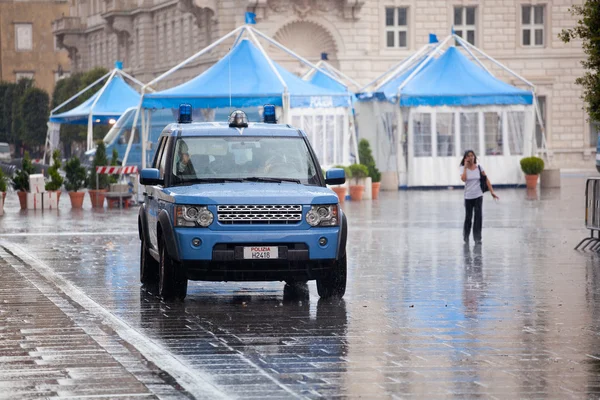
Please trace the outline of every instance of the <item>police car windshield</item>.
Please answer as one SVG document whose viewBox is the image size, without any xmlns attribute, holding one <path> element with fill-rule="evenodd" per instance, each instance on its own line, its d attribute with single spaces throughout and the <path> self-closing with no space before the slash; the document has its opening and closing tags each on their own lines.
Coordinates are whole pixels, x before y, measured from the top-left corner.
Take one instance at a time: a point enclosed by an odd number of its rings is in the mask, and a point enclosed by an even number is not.
<svg viewBox="0 0 600 400">
<path fill-rule="evenodd" d="M 187 137 L 178 139 L 175 145 L 175 153 L 172 170 L 175 184 L 204 183 L 213 183 L 215 179 L 234 180 L 239 180 L 251 182 L 277 182 L 314 185 L 318 184 L 317 168 L 302 137 L 254 137 L 250 136 L 238 137 L 225 136 L 221 137 Z"/>
</svg>

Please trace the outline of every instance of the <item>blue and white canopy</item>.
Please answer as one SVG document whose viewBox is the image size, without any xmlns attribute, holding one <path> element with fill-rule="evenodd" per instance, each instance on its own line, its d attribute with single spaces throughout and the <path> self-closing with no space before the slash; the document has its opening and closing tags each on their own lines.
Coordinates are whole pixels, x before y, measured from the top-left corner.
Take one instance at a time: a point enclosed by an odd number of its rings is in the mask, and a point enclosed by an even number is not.
<svg viewBox="0 0 600 400">
<path fill-rule="evenodd" d="M 258 106 L 268 103 L 282 107 L 285 88 L 273 70 L 266 56 L 248 39 L 243 39 L 217 63 L 197 77 L 180 85 L 166 90 L 145 95 L 142 104 L 143 108 L 176 108 L 182 103 L 189 103 L 195 108 L 216 108 L 232 106 L 236 108 Z M 349 107 L 351 103 L 350 94 L 345 90 L 319 87 L 303 80 L 286 70 L 276 63 L 272 62 L 287 87 L 291 108 L 316 108 Z"/>
<path fill-rule="evenodd" d="M 140 94 L 124 81 L 122 77 L 118 75 L 114 75 L 105 85 L 104 90 L 101 89 L 80 105 L 68 111 L 50 116 L 50 122 L 65 124 L 88 124 L 90 113 L 92 116 L 93 123 L 102 124 L 106 124 L 112 119 L 116 120 L 129 108 L 139 105 Z"/>
<path fill-rule="evenodd" d="M 510 85 L 496 78 L 487 71 L 468 59 L 455 47 L 450 47 L 437 60 L 431 57 L 425 58 L 415 65 L 378 88 L 372 93 L 361 93 L 358 97 L 362 100 L 376 99 L 389 101 L 393 103 L 398 102 L 398 93 L 400 93 L 399 103 L 401 107 L 432 106 L 474 106 L 497 105 L 531 105 L 533 101 L 533 93 Z M 410 78 L 414 71 L 419 68 L 418 72 Z M 427 64 L 421 67 L 422 62 Z"/>
</svg>

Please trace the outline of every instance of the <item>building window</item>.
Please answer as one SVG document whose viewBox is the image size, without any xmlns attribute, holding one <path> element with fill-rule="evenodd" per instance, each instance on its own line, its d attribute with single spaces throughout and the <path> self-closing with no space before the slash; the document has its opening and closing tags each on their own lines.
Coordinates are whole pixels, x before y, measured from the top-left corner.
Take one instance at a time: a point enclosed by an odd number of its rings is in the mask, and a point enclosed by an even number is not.
<svg viewBox="0 0 600 400">
<path fill-rule="evenodd" d="M 16 41 L 15 46 L 16 46 L 16 50 L 21 51 L 27 51 L 32 50 L 33 46 L 32 41 L 32 24 L 28 23 L 22 23 L 24 24 L 18 23 L 20 24 L 15 24 L 15 37 Z"/>
<path fill-rule="evenodd" d="M 522 46 L 537 46 L 539 47 L 544 46 L 545 18 L 545 5 L 522 5 L 521 9 L 522 13 Z"/>
<path fill-rule="evenodd" d="M 457 35 L 464 39 L 471 44 L 475 46 L 476 18 L 476 7 L 464 7 L 460 6 L 458 7 L 454 7 L 454 30 Z"/>
<path fill-rule="evenodd" d="M 546 112 L 547 114 L 546 97 L 544 96 L 537 96 L 536 98 L 541 116 L 542 124 L 541 126 L 536 112 L 536 119 L 535 117 L 536 125 L 536 145 L 538 149 L 542 148 L 544 144 L 544 133 L 546 130 L 546 119 L 547 121 Z M 541 129 L 543 124 L 544 130 Z M 595 147 L 595 141 L 594 144 Z"/>
<path fill-rule="evenodd" d="M 385 7 L 386 48 L 408 48 L 408 7 Z"/>
<path fill-rule="evenodd" d="M 22 79 L 33 79 L 34 77 L 34 73 L 32 72 L 15 72 L 15 81 L 17 82 L 21 80 Z"/>
</svg>

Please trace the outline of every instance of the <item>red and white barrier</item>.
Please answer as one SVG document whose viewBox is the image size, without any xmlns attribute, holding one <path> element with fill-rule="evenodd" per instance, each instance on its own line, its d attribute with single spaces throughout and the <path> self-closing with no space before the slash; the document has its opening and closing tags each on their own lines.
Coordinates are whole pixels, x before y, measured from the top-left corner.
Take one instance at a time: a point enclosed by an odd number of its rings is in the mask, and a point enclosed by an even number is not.
<svg viewBox="0 0 600 400">
<path fill-rule="evenodd" d="M 96 167 L 96 173 L 101 174 L 137 174 L 138 170 L 137 166 L 128 166 L 124 167 L 114 166 L 100 166 Z"/>
</svg>

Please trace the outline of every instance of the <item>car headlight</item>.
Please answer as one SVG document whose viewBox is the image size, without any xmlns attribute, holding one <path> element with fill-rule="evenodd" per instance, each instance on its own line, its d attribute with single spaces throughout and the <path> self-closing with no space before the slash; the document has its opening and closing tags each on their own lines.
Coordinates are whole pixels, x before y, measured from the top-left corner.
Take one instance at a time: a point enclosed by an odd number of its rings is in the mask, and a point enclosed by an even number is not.
<svg viewBox="0 0 600 400">
<path fill-rule="evenodd" d="M 175 227 L 207 227 L 214 221 L 214 214 L 205 206 L 193 206 L 184 205 L 180 206 L 175 206 Z"/>
<path fill-rule="evenodd" d="M 338 204 L 334 205 L 313 205 L 306 215 L 306 220 L 309 225 L 314 226 L 339 226 L 338 209 Z"/>
</svg>

